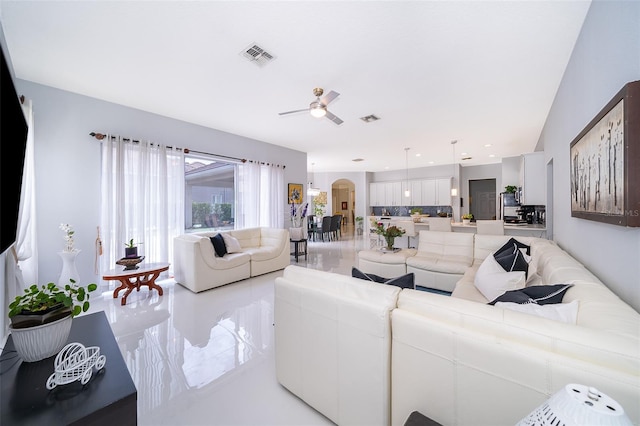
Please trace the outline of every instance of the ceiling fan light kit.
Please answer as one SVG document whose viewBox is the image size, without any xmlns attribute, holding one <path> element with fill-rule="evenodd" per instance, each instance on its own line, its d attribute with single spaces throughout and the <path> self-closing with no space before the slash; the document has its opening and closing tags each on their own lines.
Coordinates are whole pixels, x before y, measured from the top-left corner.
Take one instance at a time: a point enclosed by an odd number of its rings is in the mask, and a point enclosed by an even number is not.
<svg viewBox="0 0 640 426">
<path fill-rule="evenodd" d="M 316 96 L 316 100 L 311 102 L 308 108 L 289 111 L 279 113 L 279 115 L 285 115 L 305 111 L 309 111 L 310 115 L 315 118 L 319 118 L 326 117 L 333 122 L 338 125 L 342 124 L 344 121 L 327 110 L 327 105 L 340 95 L 338 93 L 331 90 L 328 94 L 321 98 L 324 92 L 323 88 L 314 88 L 312 93 Z"/>
<path fill-rule="evenodd" d="M 310 104 L 310 115 L 316 118 L 321 118 L 325 116 L 327 112 L 326 107 L 319 102 L 320 101 L 315 101 Z"/>
</svg>

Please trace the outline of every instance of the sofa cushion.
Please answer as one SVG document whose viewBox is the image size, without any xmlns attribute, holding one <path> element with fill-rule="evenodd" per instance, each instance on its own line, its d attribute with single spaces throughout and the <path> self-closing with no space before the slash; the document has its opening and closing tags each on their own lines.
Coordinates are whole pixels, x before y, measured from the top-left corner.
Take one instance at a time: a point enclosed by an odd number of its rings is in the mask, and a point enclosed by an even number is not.
<svg viewBox="0 0 640 426">
<path fill-rule="evenodd" d="M 500 308 L 512 310 L 545 318 L 570 324 L 576 324 L 579 305 L 579 301 L 575 300 L 568 303 L 562 303 L 543 305 L 532 303 L 521 304 L 512 302 L 498 302 L 494 305 Z"/>
<path fill-rule="evenodd" d="M 550 285 L 532 286 L 516 290 L 506 292 L 488 303 L 492 305 L 498 302 L 511 302 L 523 304 L 530 303 L 534 303 L 540 305 L 561 303 L 565 293 L 574 284 L 558 284 L 554 285 Z"/>
<path fill-rule="evenodd" d="M 222 235 L 226 249 L 227 254 L 228 253 L 237 253 L 241 251 L 242 250 L 239 241 L 234 237 L 228 233 L 223 233 L 220 235 Z"/>
<path fill-rule="evenodd" d="M 214 236 L 209 238 L 211 241 L 213 245 L 214 249 L 215 252 L 218 257 L 222 257 L 227 253 L 226 248 L 226 247 L 222 234 L 219 233 Z"/>
<path fill-rule="evenodd" d="M 484 295 L 487 300 L 492 300 L 508 291 L 513 290 L 520 289 L 524 287 L 526 283 L 525 273 L 522 271 L 516 271 L 506 272 L 491 254 L 482 263 L 476 272 L 474 279 L 474 286 Z"/>
<path fill-rule="evenodd" d="M 418 252 L 415 256 L 406 258 L 406 264 L 415 268 L 444 273 L 457 274 L 463 275 L 472 262 L 472 258 L 467 256 L 453 255 L 442 256 L 434 254 Z"/>
<path fill-rule="evenodd" d="M 352 277 L 353 277 L 374 282 L 388 284 L 397 286 L 401 288 L 408 288 L 415 289 L 415 278 L 414 273 L 409 273 L 398 277 L 392 278 L 386 278 L 373 274 L 369 273 L 365 273 L 354 267 L 352 267 Z"/>
<path fill-rule="evenodd" d="M 508 272 L 519 271 L 524 271 L 526 278 L 528 275 L 528 264 L 531 259 L 530 256 L 525 256 L 523 252 L 526 250 L 527 255 L 530 253 L 530 247 L 511 238 L 508 242 L 496 251 L 493 256 L 503 269 Z"/>
<path fill-rule="evenodd" d="M 495 251 L 494 255 L 499 255 L 506 252 L 512 252 L 518 249 L 525 249 L 525 254 L 531 256 L 530 246 L 519 241 L 514 238 L 510 238 L 504 245 Z"/>
<path fill-rule="evenodd" d="M 494 258 L 503 269 L 507 272 L 521 271 L 525 273 L 525 276 L 528 276 L 528 262 L 523 253 L 517 248 L 514 252 L 510 253 L 503 253 L 499 255 L 494 254 Z"/>
</svg>

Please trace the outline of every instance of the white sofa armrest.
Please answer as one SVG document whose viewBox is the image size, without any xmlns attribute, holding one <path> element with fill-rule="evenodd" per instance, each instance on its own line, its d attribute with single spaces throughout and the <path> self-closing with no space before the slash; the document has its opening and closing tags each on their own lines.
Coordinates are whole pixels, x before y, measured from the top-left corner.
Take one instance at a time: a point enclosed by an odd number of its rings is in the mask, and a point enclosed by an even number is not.
<svg viewBox="0 0 640 426">
<path fill-rule="evenodd" d="M 346 276 L 288 265 L 282 277 L 275 278 L 275 313 L 276 372 L 278 381 L 296 395 L 337 424 L 388 425 L 390 418 L 390 347 L 391 339 L 390 316 L 399 292 L 399 287 L 369 282 Z"/>
</svg>

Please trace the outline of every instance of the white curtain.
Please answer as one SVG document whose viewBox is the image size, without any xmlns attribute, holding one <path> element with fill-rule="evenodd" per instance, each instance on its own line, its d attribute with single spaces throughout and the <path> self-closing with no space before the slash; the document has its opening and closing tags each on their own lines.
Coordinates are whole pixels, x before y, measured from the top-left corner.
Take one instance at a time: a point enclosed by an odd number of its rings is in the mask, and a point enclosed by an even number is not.
<svg viewBox="0 0 640 426">
<path fill-rule="evenodd" d="M 100 263 L 101 272 L 114 268 L 116 261 L 124 256 L 125 243 L 132 239 L 138 246 L 138 255 L 144 255 L 146 262 L 173 262 L 173 237 L 184 233 L 184 155 L 181 150 L 174 149 L 144 141 L 137 143 L 126 142 L 119 137 L 107 136 L 102 141 L 101 210 L 101 230 L 103 253 Z"/>
<path fill-rule="evenodd" d="M 38 257 L 36 231 L 35 171 L 34 152 L 34 125 L 32 104 L 30 100 L 24 100 L 23 109 L 28 126 L 28 131 L 24 162 L 18 223 L 17 236 L 15 247 L 18 263 L 17 279 L 22 281 L 17 289 L 20 293 L 25 288 L 33 284 L 38 284 Z"/>
<path fill-rule="evenodd" d="M 284 206 L 286 202 L 284 183 L 284 172 L 282 166 L 247 162 L 239 166 L 238 181 L 238 212 L 238 228 L 255 227 L 259 226 L 281 228 L 284 222 Z"/>
<path fill-rule="evenodd" d="M 14 300 L 15 296 L 23 293 L 23 289 L 33 284 L 38 284 L 36 222 L 34 160 L 34 125 L 32 104 L 30 100 L 25 100 L 22 107 L 28 127 L 27 139 L 25 148 L 20 203 L 18 215 L 16 243 L 0 257 L 4 263 L 0 267 L 0 275 L 5 283 L 4 287 L 0 292 L 0 314 L 2 318 L 3 331 L 0 337 L 0 341 L 4 341 L 8 333 L 9 320 L 7 316 L 7 307 L 9 302 Z M 3 143 L 11 143 L 10 140 Z"/>
</svg>

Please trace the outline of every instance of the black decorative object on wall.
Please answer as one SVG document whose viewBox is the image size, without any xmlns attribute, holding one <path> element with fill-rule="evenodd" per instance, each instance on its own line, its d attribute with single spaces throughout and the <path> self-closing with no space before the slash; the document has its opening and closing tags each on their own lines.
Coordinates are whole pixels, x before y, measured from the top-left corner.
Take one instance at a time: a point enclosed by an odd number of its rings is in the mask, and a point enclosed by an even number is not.
<svg viewBox="0 0 640 426">
<path fill-rule="evenodd" d="M 626 84 L 579 134 L 570 144 L 571 213 L 574 217 L 623 226 L 640 227 L 640 169 L 638 165 L 640 161 L 640 80 Z"/>
</svg>

